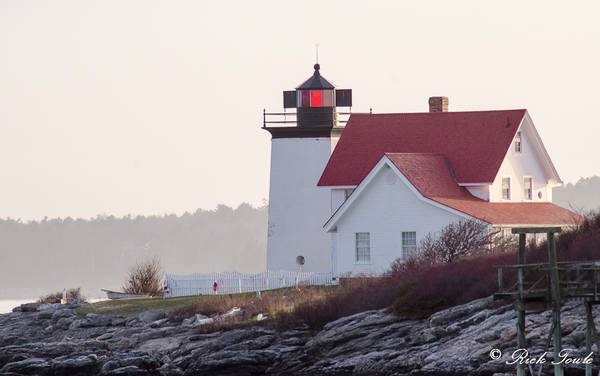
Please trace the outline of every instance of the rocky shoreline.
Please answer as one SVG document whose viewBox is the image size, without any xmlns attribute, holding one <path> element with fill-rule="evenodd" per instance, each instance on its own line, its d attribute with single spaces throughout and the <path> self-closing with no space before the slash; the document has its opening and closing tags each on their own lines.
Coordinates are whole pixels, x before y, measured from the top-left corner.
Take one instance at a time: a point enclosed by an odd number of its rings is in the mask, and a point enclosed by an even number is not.
<svg viewBox="0 0 600 376">
<path fill-rule="evenodd" d="M 382 311 L 368 311 L 329 322 L 320 332 L 303 327 L 281 332 L 271 328 L 267 320 L 256 327 L 203 334 L 193 324 L 204 318 L 192 318 L 181 324 L 170 322 L 162 310 L 151 310 L 127 319 L 118 316 L 89 314 L 81 316 L 75 312 L 76 305 L 50 305 L 28 304 L 20 306 L 12 313 L 0 315 L 0 375 L 269 375 L 490 375 L 515 374 L 515 365 L 505 364 L 516 347 L 515 314 L 511 305 L 495 307 L 489 297 L 439 312 L 424 320 L 408 320 Z M 585 357 L 585 314 L 582 304 L 570 303 L 562 308 L 563 348 L 570 349 L 569 357 Z M 543 355 L 550 324 L 550 311 L 527 313 L 527 334 L 529 350 L 533 357 Z M 578 364 L 567 369 L 566 375 L 583 374 L 584 365 Z M 544 376 L 552 374 L 550 351 L 541 372 Z M 489 353 L 493 349 L 500 349 L 503 354 L 500 359 L 492 360 Z M 594 359 L 594 365 L 599 364 L 600 359 Z"/>
</svg>

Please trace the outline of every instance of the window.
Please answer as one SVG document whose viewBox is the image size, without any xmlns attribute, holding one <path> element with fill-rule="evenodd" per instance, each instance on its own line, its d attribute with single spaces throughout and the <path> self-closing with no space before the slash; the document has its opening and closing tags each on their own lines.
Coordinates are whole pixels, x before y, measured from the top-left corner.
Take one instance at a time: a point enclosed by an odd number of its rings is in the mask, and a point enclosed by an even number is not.
<svg viewBox="0 0 600 376">
<path fill-rule="evenodd" d="M 515 140 L 515 152 L 517 153 L 521 153 L 522 151 L 522 144 L 521 133 L 520 131 L 516 133 Z"/>
<path fill-rule="evenodd" d="M 356 260 L 355 258 L 356 263 L 370 263 L 370 232 L 360 232 L 355 234 L 356 238 Z"/>
<path fill-rule="evenodd" d="M 533 186 L 532 181 L 532 177 L 524 177 L 524 199 L 527 200 L 532 200 L 533 195 L 532 194 L 532 190 Z"/>
<path fill-rule="evenodd" d="M 322 105 L 322 91 L 320 90 L 311 90 L 310 93 L 311 93 L 310 96 L 311 97 L 310 102 L 310 106 L 313 107 L 321 107 Z"/>
<path fill-rule="evenodd" d="M 402 232 L 402 254 L 405 259 L 410 257 L 416 254 L 417 249 L 416 242 L 416 232 L 412 231 L 413 232 Z"/>
<path fill-rule="evenodd" d="M 334 107 L 334 90 L 298 90 L 296 97 L 297 103 L 297 107 Z"/>
<path fill-rule="evenodd" d="M 333 90 L 323 90 L 322 93 L 322 106 L 325 107 L 333 107 Z"/>
<path fill-rule="evenodd" d="M 511 177 L 503 177 L 502 180 L 502 199 L 506 200 L 510 200 L 511 198 L 510 178 Z"/>
<path fill-rule="evenodd" d="M 302 89 L 300 99 L 301 97 L 301 107 L 309 107 L 310 105 L 310 91 L 308 90 L 303 90 Z"/>
</svg>

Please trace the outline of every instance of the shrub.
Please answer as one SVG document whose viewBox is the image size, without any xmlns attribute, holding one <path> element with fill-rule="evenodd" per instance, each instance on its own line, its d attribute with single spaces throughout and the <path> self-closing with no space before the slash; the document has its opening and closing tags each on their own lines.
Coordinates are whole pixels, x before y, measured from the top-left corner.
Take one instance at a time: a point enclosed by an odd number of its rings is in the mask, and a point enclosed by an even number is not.
<svg viewBox="0 0 600 376">
<path fill-rule="evenodd" d="M 502 252 L 515 245 L 513 238 L 507 238 L 500 236 L 499 232 L 490 233 L 487 224 L 479 221 L 471 220 L 461 220 L 456 222 L 451 223 L 443 228 L 439 233 L 429 233 L 419 242 L 419 252 L 414 256 L 422 262 L 430 264 L 447 263 L 454 262 L 462 258 L 479 255 L 492 252 Z"/>
<path fill-rule="evenodd" d="M 279 329 L 287 329 L 296 326 L 301 323 L 307 324 L 312 328 L 318 329 L 328 322 L 333 321 L 342 317 L 368 310 L 381 309 L 389 307 L 395 299 L 399 287 L 398 280 L 389 274 L 382 278 L 361 277 L 353 278 L 350 283 L 338 287 L 324 299 L 307 301 L 295 307 L 292 311 L 277 313 Z"/>
<path fill-rule="evenodd" d="M 402 283 L 392 309 L 399 314 L 415 318 L 422 318 L 442 309 L 491 295 L 497 291 L 498 287 L 496 265 L 517 264 L 516 246 L 511 251 L 494 253 L 476 257 L 465 257 L 455 262 L 434 264 L 414 260 L 403 265 L 396 263 L 395 271 Z M 577 228 L 560 234 L 556 241 L 558 261 L 595 260 L 600 259 L 600 214 L 587 220 Z M 547 241 L 539 244 L 531 244 L 526 248 L 526 263 L 539 263 L 548 261 Z M 516 280 L 516 269 L 503 269 L 503 284 L 510 287 Z"/>
<path fill-rule="evenodd" d="M 66 297 L 68 302 L 74 302 L 72 301 L 81 302 L 85 302 L 86 298 L 81 295 L 80 287 L 66 290 Z M 62 292 L 53 293 L 40 297 L 38 300 L 39 303 L 60 303 L 62 298 L 63 294 Z"/>
<path fill-rule="evenodd" d="M 128 273 L 128 278 L 126 283 L 123 287 L 123 291 L 130 294 L 145 294 L 156 295 L 162 292 L 162 268 L 159 259 L 155 258 L 142 262 L 138 262 L 135 266 L 131 267 Z"/>
</svg>

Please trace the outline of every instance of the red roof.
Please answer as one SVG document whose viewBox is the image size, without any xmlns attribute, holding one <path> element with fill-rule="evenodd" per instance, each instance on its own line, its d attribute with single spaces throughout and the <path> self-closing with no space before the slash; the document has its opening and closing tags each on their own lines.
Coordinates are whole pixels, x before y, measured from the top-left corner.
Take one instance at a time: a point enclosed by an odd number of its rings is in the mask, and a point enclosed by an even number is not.
<svg viewBox="0 0 600 376">
<path fill-rule="evenodd" d="M 502 224 L 521 225 L 569 225 L 584 219 L 578 214 L 549 202 L 495 202 L 491 203 L 472 196 L 466 188 L 458 186 L 452 175 L 452 167 L 443 155 L 437 154 L 413 154 L 385 153 L 387 157 L 422 195 L 434 201 L 489 223 L 498 225 Z"/>
<path fill-rule="evenodd" d="M 358 185 L 385 153 L 439 153 L 449 160 L 458 182 L 463 183 L 492 183 L 526 111 L 520 110 L 391 114 L 352 114 L 333 153 L 318 183 L 319 186 L 335 186 Z"/>
<path fill-rule="evenodd" d="M 457 185 L 453 178 L 446 157 L 440 154 L 420 153 L 386 153 L 386 155 L 392 162 L 422 195 L 428 197 L 435 197 L 439 196 L 448 197 L 464 197 L 465 189 Z"/>
<path fill-rule="evenodd" d="M 572 225 L 583 222 L 584 218 L 577 214 L 567 209 L 561 207 L 550 202 L 494 202 L 492 203 L 478 199 L 474 197 L 466 198 L 442 198 L 438 197 L 432 199 L 442 204 L 492 224 L 517 225 Z"/>
</svg>

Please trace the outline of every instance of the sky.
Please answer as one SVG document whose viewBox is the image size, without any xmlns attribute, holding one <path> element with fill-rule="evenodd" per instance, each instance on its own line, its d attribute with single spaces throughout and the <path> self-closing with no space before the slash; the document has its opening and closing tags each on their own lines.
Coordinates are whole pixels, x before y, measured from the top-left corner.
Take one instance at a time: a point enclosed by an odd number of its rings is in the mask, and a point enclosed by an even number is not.
<svg viewBox="0 0 600 376">
<path fill-rule="evenodd" d="M 600 24 L 596 19 L 600 11 L 599 2 L 509 1 L 368 1 L 159 1 L 143 0 L 95 1 L 48 1 L 0 0 L 0 218 L 91 217 L 101 214 L 142 215 L 191 212 L 199 208 L 212 209 L 221 204 L 237 207 L 242 201 L 259 206 L 268 198 L 270 136 L 262 127 L 262 110 L 281 111 L 282 91 L 293 89 L 312 74 L 317 43 L 322 75 L 341 88 L 352 88 L 354 112 L 426 112 L 428 96 L 448 95 L 451 111 L 527 108 L 564 183 L 600 173 L 600 122 L 596 116 L 600 100 Z"/>
</svg>

